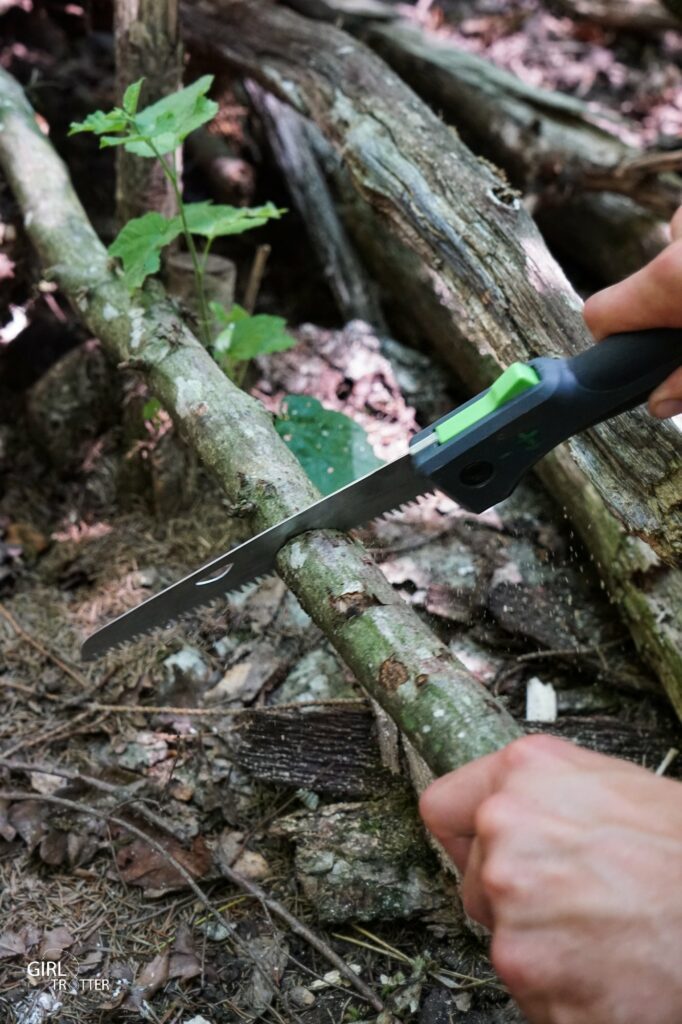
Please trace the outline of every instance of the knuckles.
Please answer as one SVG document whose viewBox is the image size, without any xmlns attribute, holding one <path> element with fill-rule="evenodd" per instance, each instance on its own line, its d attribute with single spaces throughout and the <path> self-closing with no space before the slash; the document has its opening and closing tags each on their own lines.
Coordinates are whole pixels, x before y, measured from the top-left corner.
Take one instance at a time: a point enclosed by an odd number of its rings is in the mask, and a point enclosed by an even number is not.
<svg viewBox="0 0 682 1024">
<path fill-rule="evenodd" d="M 517 769 L 523 769 L 535 764 L 540 758 L 544 761 L 551 760 L 563 760 L 568 746 L 566 741 L 544 734 L 537 734 L 533 735 L 527 735 L 515 740 L 503 749 L 500 753 L 504 773 Z"/>
<path fill-rule="evenodd" d="M 512 932 L 506 933 L 498 931 L 494 936 L 491 948 L 491 959 L 496 972 L 500 978 L 516 998 L 534 990 L 537 983 L 537 973 L 534 961 Z"/>
</svg>

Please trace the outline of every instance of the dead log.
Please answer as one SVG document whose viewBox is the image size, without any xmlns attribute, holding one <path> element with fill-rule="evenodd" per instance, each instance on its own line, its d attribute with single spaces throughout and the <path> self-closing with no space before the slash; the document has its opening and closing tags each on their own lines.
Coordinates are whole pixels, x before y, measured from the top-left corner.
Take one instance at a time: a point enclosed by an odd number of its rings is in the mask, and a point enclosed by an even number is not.
<svg viewBox="0 0 682 1024">
<path fill-rule="evenodd" d="M 560 258 L 585 271 L 595 280 L 605 285 L 618 281 L 639 269 L 652 259 L 669 243 L 669 231 L 666 223 L 625 196 L 595 192 L 573 197 L 565 202 L 542 201 L 534 212 L 534 218 L 553 252 Z"/>
<path fill-rule="evenodd" d="M 247 84 L 248 95 L 263 124 L 268 142 L 283 173 L 294 203 L 302 218 L 328 284 L 345 321 L 361 319 L 385 333 L 385 325 L 376 297 L 372 292 L 367 276 L 339 218 L 325 178 L 318 164 L 308 135 L 309 129 L 307 122 L 288 106 L 263 90 L 253 81 Z"/>
<path fill-rule="evenodd" d="M 563 13 L 575 18 L 589 20 L 609 28 L 635 32 L 653 33 L 680 28 L 680 21 L 658 0 L 554 0 L 554 5 Z"/>
<path fill-rule="evenodd" d="M 615 130 L 628 124 L 614 115 L 602 115 L 579 99 L 532 86 L 481 57 L 469 53 L 405 22 L 369 24 L 364 32 L 369 42 L 406 81 L 460 131 L 473 149 L 502 166 L 510 175 L 513 183 L 528 192 L 554 187 L 568 197 L 586 190 L 619 192 L 668 219 L 679 206 L 682 195 L 682 182 L 676 175 L 659 173 L 656 162 L 639 166 L 640 152 L 618 139 Z M 606 130 L 611 120 L 614 131 Z"/>
<path fill-rule="evenodd" d="M 402 262 L 403 271 L 390 275 L 392 291 L 403 288 L 417 307 L 427 305 L 440 328 L 428 328 L 430 337 L 472 390 L 487 385 L 503 365 L 544 352 L 570 355 L 590 345 L 579 302 L 546 249 L 535 226 L 505 181 L 488 164 L 482 164 L 376 55 L 337 28 L 310 22 L 280 7 L 237 0 L 223 0 L 219 17 L 205 16 L 186 6 L 184 21 L 192 46 L 255 78 L 314 120 L 342 159 L 355 192 L 366 201 L 368 244 L 380 247 L 376 265 Z M 671 568 L 682 552 L 681 458 L 679 436 L 673 424 L 654 423 L 640 410 L 599 427 L 562 447 L 543 462 L 541 474 L 549 489 L 566 508 L 587 543 L 642 652 L 660 676 L 678 712 L 682 714 L 682 574 Z"/>
<path fill-rule="evenodd" d="M 254 509 L 250 523 L 261 530 L 307 506 L 319 496 L 295 458 L 279 438 L 265 407 L 233 385 L 178 316 L 156 282 L 132 298 L 110 266 L 108 255 L 92 228 L 74 192 L 65 166 L 36 124 L 35 115 L 15 79 L 0 70 L 0 163 L 24 216 L 25 227 L 41 259 L 113 361 L 136 368 L 173 418 L 179 431 L 235 502 Z M 522 732 L 502 706 L 470 675 L 399 597 L 360 545 L 335 532 L 314 531 L 294 539 L 278 555 L 278 571 L 366 689 L 406 733 L 434 772 L 440 774 L 470 759 L 508 743 Z"/>
<path fill-rule="evenodd" d="M 255 709 L 242 716 L 236 728 L 235 760 L 253 776 L 266 781 L 354 799 L 371 797 L 396 785 L 396 779 L 382 768 L 378 749 L 374 717 L 369 708 L 358 705 L 338 706 L 333 708 L 317 707 Z M 589 749 L 644 765 L 655 771 L 671 748 L 679 747 L 679 735 L 668 721 L 655 728 L 636 721 L 631 722 L 606 715 L 568 715 L 551 724 L 527 723 L 527 732 L 547 732 L 573 741 Z M 676 758 L 667 774 L 676 778 L 682 777 L 682 756 Z"/>
<path fill-rule="evenodd" d="M 377 741 L 374 718 L 368 707 L 352 704 L 346 705 L 338 704 L 334 707 L 270 708 L 250 711 L 240 718 L 235 731 L 236 744 L 233 756 L 238 763 L 255 777 L 267 781 L 347 798 L 358 798 L 375 796 L 390 784 L 390 776 L 382 766 Z"/>
<path fill-rule="evenodd" d="M 114 7 L 115 16 L 116 70 L 117 98 L 119 104 L 128 85 L 144 77 L 143 104 L 147 105 L 180 88 L 182 83 L 182 49 L 179 37 L 178 12 L 178 0 L 116 0 Z M 123 147 L 118 147 L 116 196 L 118 221 L 122 224 L 152 209 L 170 216 L 175 212 L 175 199 L 171 188 L 156 161 L 145 159 L 126 152 Z"/>
<path fill-rule="evenodd" d="M 471 54 L 403 20 L 360 22 L 356 17 L 350 24 L 429 104 L 460 132 L 464 141 L 475 151 L 504 169 L 514 186 L 535 198 L 534 214 L 551 246 L 608 284 L 637 270 L 667 243 L 667 229 L 660 218 L 669 219 L 682 200 L 682 181 L 675 175 L 657 173 L 657 167 L 636 167 L 640 154 L 603 126 L 618 120 L 614 116 L 601 115 L 581 100 L 532 86 L 481 57 Z M 317 18 L 343 17 L 343 5 L 335 0 L 288 0 L 287 5 Z M 626 198 L 616 201 L 616 192 Z"/>
</svg>

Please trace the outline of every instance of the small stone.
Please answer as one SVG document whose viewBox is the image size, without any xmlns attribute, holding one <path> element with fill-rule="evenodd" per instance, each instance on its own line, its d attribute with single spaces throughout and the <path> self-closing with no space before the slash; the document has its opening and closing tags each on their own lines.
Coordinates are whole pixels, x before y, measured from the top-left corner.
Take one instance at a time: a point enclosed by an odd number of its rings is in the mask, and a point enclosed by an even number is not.
<svg viewBox="0 0 682 1024">
<path fill-rule="evenodd" d="M 309 989 L 302 986 L 295 986 L 289 990 L 288 995 L 291 1002 L 296 1006 L 300 1008 L 305 1008 L 314 1005 L 316 998 L 314 994 Z"/>
</svg>

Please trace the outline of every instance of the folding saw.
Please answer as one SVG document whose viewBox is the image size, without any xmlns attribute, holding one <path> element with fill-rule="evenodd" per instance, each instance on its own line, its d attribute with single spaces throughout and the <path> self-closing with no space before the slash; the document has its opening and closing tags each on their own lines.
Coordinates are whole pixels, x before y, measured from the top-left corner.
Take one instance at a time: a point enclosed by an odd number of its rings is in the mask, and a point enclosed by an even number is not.
<svg viewBox="0 0 682 1024">
<path fill-rule="evenodd" d="M 511 365 L 488 389 L 412 437 L 408 453 L 322 499 L 192 572 L 188 576 L 105 625 L 85 640 L 81 654 L 86 659 L 97 657 L 112 647 L 172 621 L 197 606 L 211 602 L 261 576 L 275 571 L 277 554 L 286 543 L 298 535 L 314 529 L 350 530 L 435 489 L 443 491 L 466 509 L 479 514 L 510 495 L 523 476 L 538 460 L 561 442 L 591 426 L 640 405 L 667 376 L 682 363 L 682 331 L 658 330 L 615 335 L 572 358 L 541 357 Z"/>
</svg>

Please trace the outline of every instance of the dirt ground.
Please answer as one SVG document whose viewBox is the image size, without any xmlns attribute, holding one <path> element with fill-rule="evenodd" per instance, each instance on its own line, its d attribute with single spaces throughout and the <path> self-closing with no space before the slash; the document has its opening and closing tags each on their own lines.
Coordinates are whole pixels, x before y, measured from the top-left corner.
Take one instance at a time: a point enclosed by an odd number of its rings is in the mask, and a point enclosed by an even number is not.
<svg viewBox="0 0 682 1024">
<path fill-rule="evenodd" d="M 254 1019 L 317 1022 L 412 1020 L 425 1024 L 498 1024 L 520 1020 L 486 958 L 486 940 L 460 918 L 451 877 L 422 836 L 402 746 L 370 707 L 352 677 L 279 579 L 269 579 L 91 664 L 80 663 L 78 648 L 87 633 L 247 536 L 244 520 L 178 440 L 163 412 L 150 424 L 141 413 L 148 395 L 132 370 L 117 376 L 59 295 L 41 276 L 8 189 L 0 184 L 0 687 L 0 1020 L 21 1024 L 145 1020 L 167 1024 L 213 1024 Z M 436 494 L 358 531 L 394 585 L 470 670 L 524 721 L 529 689 L 551 685 L 558 714 L 541 727 L 656 768 L 680 741 L 679 726 L 602 590 L 588 558 L 549 496 L 530 480 L 508 502 L 477 518 Z M 380 459 L 399 455 L 412 431 L 455 405 L 445 370 L 399 341 L 386 345 L 363 323 L 342 324 L 295 212 L 257 238 L 232 242 L 222 250 L 237 262 L 240 294 L 257 244 L 266 239 L 273 249 L 258 308 L 288 317 L 299 345 L 252 366 L 247 383 L 274 413 L 288 393 L 308 394 L 361 423 Z M 677 136 L 682 122 L 681 38 L 672 32 L 656 41 L 577 24 L 534 2 L 465 4 L 446 1 L 429 11 L 435 26 L 530 81 L 574 94 L 627 114 L 636 144 L 647 145 Z M 66 140 L 68 122 L 114 99 L 110 10 L 102 0 L 86 5 L 0 1 L 0 62 L 26 85 L 104 239 L 113 235 L 113 164 L 80 136 Z M 234 83 L 220 82 L 220 132 L 252 175 L 235 183 L 235 202 L 290 201 Z M 192 198 L 207 197 L 211 187 L 189 158 L 185 185 Z M 329 959 L 334 952 L 372 992 L 375 1005 Z M 29 964 L 59 962 L 63 979 L 31 976 Z M 298 933 L 284 922 L 274 900 L 304 925 Z M 233 867 L 256 888 L 248 891 L 229 878 Z M 680 758 L 665 769 L 682 778 Z"/>
</svg>

